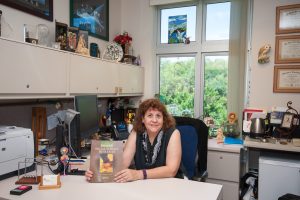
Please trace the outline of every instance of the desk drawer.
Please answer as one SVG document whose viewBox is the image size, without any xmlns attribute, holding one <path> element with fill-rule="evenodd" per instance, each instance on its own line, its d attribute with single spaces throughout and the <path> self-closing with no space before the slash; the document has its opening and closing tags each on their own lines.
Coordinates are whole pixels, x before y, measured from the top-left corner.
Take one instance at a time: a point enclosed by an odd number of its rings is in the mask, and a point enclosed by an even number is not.
<svg viewBox="0 0 300 200">
<path fill-rule="evenodd" d="M 234 153 L 223 152 L 215 151 L 208 151 L 207 165 L 208 177 L 209 178 L 228 181 L 239 182 L 239 178 L 240 154 Z"/>
</svg>

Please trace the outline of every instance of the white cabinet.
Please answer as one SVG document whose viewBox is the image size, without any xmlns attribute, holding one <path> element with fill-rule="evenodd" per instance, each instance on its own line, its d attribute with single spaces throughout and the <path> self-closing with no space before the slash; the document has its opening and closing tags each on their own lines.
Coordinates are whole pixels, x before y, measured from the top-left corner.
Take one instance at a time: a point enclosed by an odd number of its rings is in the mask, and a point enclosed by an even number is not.
<svg viewBox="0 0 300 200">
<path fill-rule="evenodd" d="M 120 94 L 141 94 L 143 93 L 144 83 L 144 69 L 138 66 L 126 65 L 122 65 L 120 66 L 119 67 L 119 84 L 120 90 L 121 88 Z"/>
<path fill-rule="evenodd" d="M 272 155 L 262 156 L 259 158 L 259 162 L 258 195 L 258 199 L 278 199 L 279 197 L 289 193 L 296 195 L 300 195 L 300 160 L 299 155 L 290 156 L 286 155 L 283 157 L 282 155 L 274 157 L 276 156 Z"/>
<path fill-rule="evenodd" d="M 217 144 L 216 139 L 209 139 L 208 146 L 207 166 L 208 176 L 207 182 L 220 184 L 223 185 L 223 200 L 239 200 L 239 190 L 240 168 L 240 150 L 242 147 L 242 145 L 231 145 Z"/>
<path fill-rule="evenodd" d="M 68 97 L 83 94 L 95 94 L 99 96 L 137 96 L 143 94 L 144 71 L 143 67 L 102 60 L 98 58 L 88 57 L 73 53 L 21 42 L 0 38 L 0 99 L 18 98 L 22 98 L 26 97 L 30 98 L 49 97 Z"/>
<path fill-rule="evenodd" d="M 47 48 L 25 43 L 1 39 L 0 40 L 0 94 L 40 94 L 65 95 L 67 91 L 67 58 L 68 54 L 61 51 L 54 50 Z"/>
<path fill-rule="evenodd" d="M 115 88 L 118 86 L 118 66 L 116 63 L 106 62 L 96 58 L 89 58 L 79 55 L 70 55 L 70 93 L 73 94 L 116 94 L 117 92 Z"/>
</svg>

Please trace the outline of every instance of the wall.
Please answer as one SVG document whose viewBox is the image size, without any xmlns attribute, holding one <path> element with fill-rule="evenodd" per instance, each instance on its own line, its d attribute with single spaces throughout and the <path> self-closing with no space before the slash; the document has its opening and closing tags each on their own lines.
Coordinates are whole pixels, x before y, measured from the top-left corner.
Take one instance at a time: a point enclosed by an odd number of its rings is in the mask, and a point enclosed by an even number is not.
<svg viewBox="0 0 300 200">
<path fill-rule="evenodd" d="M 273 80 L 275 53 L 275 35 L 276 13 L 276 7 L 279 6 L 293 4 L 299 4 L 300 2 L 299 0 L 254 0 L 253 13 L 252 36 L 252 49 L 250 61 L 251 69 L 251 83 L 249 105 L 251 107 L 258 107 L 260 108 L 271 109 L 272 106 L 286 106 L 287 101 L 291 101 L 293 102 L 292 106 L 296 107 L 297 110 L 300 111 L 300 93 L 273 93 Z M 268 64 L 259 64 L 257 61 L 257 57 L 259 50 L 264 44 L 271 44 L 270 61 Z"/>
<path fill-rule="evenodd" d="M 53 22 L 48 21 L 38 17 L 26 13 L 4 5 L 0 4 L 0 10 L 2 10 L 2 17 L 5 22 L 2 27 L 4 34 L 1 35 L 19 41 L 23 41 L 23 25 L 26 24 L 31 25 L 46 24 L 50 31 L 49 37 L 51 42 L 55 40 L 55 19 L 59 22 L 65 23 L 69 25 L 69 0 L 53 0 L 53 8 L 54 14 L 53 18 L 54 18 Z M 114 37 L 114 36 L 121 32 L 121 10 L 122 0 L 109 0 L 109 37 L 111 41 Z M 93 37 L 89 37 L 89 43 L 94 42 L 98 44 L 102 53 L 107 45 L 107 41 L 104 41 Z"/>
</svg>

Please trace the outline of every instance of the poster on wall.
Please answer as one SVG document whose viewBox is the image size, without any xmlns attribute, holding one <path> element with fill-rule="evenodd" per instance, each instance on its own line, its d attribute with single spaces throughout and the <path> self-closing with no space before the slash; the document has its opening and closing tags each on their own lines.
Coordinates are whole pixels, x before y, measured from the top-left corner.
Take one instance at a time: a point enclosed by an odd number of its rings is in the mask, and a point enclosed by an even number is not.
<svg viewBox="0 0 300 200">
<path fill-rule="evenodd" d="M 6 5 L 11 7 L 22 11 L 39 17 L 50 21 L 53 21 L 53 0 L 0 0 L 0 4 Z"/>
<path fill-rule="evenodd" d="M 185 37 L 186 37 L 187 27 L 187 15 L 179 15 L 177 16 L 169 16 L 168 21 L 168 42 L 169 44 L 178 43 L 184 43 Z"/>
<path fill-rule="evenodd" d="M 89 32 L 89 35 L 108 41 L 109 39 L 109 1 L 107 0 L 70 0 L 70 26 L 74 27 L 78 27 L 80 30 L 84 30 Z"/>
</svg>

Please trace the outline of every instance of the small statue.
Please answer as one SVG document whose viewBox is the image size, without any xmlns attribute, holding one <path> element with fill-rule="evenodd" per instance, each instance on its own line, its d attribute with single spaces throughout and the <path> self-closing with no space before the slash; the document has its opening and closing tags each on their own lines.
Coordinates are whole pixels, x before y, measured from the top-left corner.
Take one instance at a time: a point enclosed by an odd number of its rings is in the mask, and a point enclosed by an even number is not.
<svg viewBox="0 0 300 200">
<path fill-rule="evenodd" d="M 76 50 L 75 52 L 77 53 L 81 53 L 80 54 L 89 56 L 89 51 L 87 47 L 86 41 L 84 40 L 84 36 L 82 33 L 79 37 L 79 38 Z"/>
<path fill-rule="evenodd" d="M 67 147 L 63 147 L 60 149 L 60 153 L 63 155 L 60 157 L 60 160 L 64 166 L 64 175 L 66 175 L 65 173 L 69 158 L 67 154 L 68 154 L 68 150 L 69 151 Z"/>
<path fill-rule="evenodd" d="M 265 44 L 264 46 L 260 48 L 258 55 L 258 63 L 262 64 L 267 63 L 270 61 L 269 58 L 269 56 L 267 55 L 269 52 L 271 48 L 271 45 L 269 44 Z"/>
<path fill-rule="evenodd" d="M 224 142 L 224 138 L 223 131 L 220 127 L 217 131 L 217 135 L 216 140 L 217 138 L 217 144 L 223 143 Z"/>
</svg>

